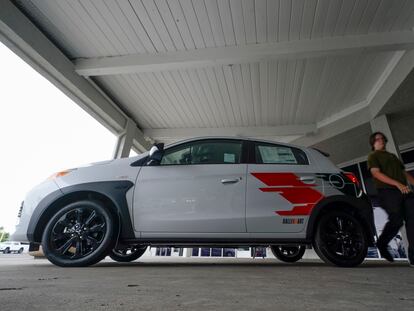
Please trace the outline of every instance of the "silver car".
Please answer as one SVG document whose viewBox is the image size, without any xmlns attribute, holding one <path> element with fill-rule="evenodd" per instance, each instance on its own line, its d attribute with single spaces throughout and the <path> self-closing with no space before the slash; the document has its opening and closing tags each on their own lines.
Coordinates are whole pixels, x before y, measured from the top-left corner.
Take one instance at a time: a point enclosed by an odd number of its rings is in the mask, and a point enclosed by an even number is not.
<svg viewBox="0 0 414 311">
<path fill-rule="evenodd" d="M 357 179 L 352 173 L 341 172 L 321 151 L 280 143 L 242 138 L 208 137 L 181 141 L 165 148 L 162 144 L 154 145 L 150 152 L 134 157 L 98 163 L 85 167 L 59 172 L 32 190 L 25 199 L 20 212 L 20 221 L 13 238 L 22 241 L 28 241 L 35 245 L 42 245 L 46 257 L 53 263 L 60 266 L 88 266 L 98 262 L 108 255 L 118 261 L 131 261 L 140 257 L 148 246 L 193 247 L 207 245 L 218 247 L 270 246 L 276 257 L 289 263 L 301 259 L 307 245 L 313 245 L 317 253 L 325 262 L 341 266 L 357 266 L 366 258 L 368 247 L 374 244 L 372 208 Z"/>
</svg>

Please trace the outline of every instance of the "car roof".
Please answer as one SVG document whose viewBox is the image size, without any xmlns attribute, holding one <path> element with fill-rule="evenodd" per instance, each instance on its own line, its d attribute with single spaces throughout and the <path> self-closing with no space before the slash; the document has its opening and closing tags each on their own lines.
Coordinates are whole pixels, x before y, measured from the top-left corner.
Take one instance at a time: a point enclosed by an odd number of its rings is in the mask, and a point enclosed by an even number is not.
<svg viewBox="0 0 414 311">
<path fill-rule="evenodd" d="M 260 142 L 280 145 L 288 147 L 292 147 L 302 149 L 306 149 L 308 148 L 302 146 L 274 141 L 261 139 L 252 138 L 248 137 L 230 136 L 203 136 L 199 137 L 196 137 L 182 140 L 166 145 L 166 148 L 168 148 L 176 146 L 185 143 L 195 141 L 217 139 L 239 140 L 246 141 Z"/>
</svg>

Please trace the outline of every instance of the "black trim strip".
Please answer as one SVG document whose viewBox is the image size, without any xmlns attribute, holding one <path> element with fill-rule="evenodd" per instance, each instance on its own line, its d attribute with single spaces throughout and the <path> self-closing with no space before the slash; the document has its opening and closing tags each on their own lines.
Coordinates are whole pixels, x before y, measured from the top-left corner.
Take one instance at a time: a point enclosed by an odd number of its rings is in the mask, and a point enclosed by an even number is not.
<svg viewBox="0 0 414 311">
<path fill-rule="evenodd" d="M 163 246 L 186 247 L 213 246 L 221 247 L 230 246 L 240 246 L 238 247 L 247 246 L 258 245 L 263 246 L 284 244 L 293 245 L 309 245 L 312 243 L 311 240 L 305 239 L 290 239 L 286 238 L 282 239 L 256 238 L 249 239 L 243 238 L 236 239 L 222 238 L 174 238 L 170 239 L 164 238 L 145 238 L 141 239 L 126 239 L 122 240 L 122 243 L 129 244 L 139 244 L 144 245 Z"/>
</svg>

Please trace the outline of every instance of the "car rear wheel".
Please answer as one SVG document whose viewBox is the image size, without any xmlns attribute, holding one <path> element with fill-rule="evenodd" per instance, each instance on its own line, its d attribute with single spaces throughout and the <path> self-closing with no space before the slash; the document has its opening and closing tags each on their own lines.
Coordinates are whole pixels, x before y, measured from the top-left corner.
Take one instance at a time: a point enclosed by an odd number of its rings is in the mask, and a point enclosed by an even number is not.
<svg viewBox="0 0 414 311">
<path fill-rule="evenodd" d="M 6 254 L 10 253 L 10 249 L 9 248 L 5 248 L 7 249 L 4 249 L 3 253 Z"/>
<path fill-rule="evenodd" d="M 109 255 L 114 261 L 121 262 L 130 262 L 135 260 L 141 257 L 145 252 L 147 248 L 146 246 L 129 246 L 129 247 L 121 249 L 112 249 L 112 250 L 109 254 Z"/>
<path fill-rule="evenodd" d="M 317 254 L 327 263 L 343 267 L 352 267 L 357 266 L 363 262 L 367 254 L 368 246 L 368 241 L 363 227 L 360 221 L 350 214 L 340 211 L 332 211 L 322 216 L 317 225 L 316 233 L 314 239 L 314 247 Z"/>
<path fill-rule="evenodd" d="M 68 205 L 55 214 L 48 223 L 44 231 L 42 241 L 42 246 L 45 256 L 53 263 L 59 266 L 72 267 L 88 266 L 96 263 L 103 259 L 114 246 L 115 242 L 115 233 L 114 222 L 110 213 L 99 201 L 79 201 Z"/>
<path fill-rule="evenodd" d="M 273 253 L 275 257 L 284 262 L 292 263 L 297 261 L 301 259 L 305 253 L 306 247 L 302 245 L 275 245 L 271 246 L 272 253 Z"/>
</svg>

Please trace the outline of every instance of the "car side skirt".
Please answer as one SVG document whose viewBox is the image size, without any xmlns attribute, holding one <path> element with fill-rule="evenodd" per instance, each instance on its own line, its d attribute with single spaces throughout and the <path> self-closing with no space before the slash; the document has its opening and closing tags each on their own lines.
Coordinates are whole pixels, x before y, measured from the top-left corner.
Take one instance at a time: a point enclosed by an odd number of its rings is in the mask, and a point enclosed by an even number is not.
<svg viewBox="0 0 414 311">
<path fill-rule="evenodd" d="M 122 240 L 122 244 L 132 244 L 152 246 L 194 247 L 206 246 L 215 247 L 228 247 L 258 246 L 281 245 L 310 245 L 312 241 L 304 239 L 213 239 L 209 238 L 203 239 L 179 238 L 181 239 L 128 239 Z"/>
</svg>

